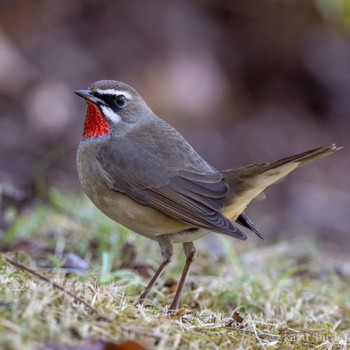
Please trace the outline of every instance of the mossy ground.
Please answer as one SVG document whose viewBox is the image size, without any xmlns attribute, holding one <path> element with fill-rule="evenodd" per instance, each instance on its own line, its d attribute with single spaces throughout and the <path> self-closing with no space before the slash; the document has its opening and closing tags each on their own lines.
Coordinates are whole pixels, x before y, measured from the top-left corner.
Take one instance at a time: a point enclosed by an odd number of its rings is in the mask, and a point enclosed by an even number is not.
<svg viewBox="0 0 350 350">
<path fill-rule="evenodd" d="M 176 257 L 162 277 L 143 308 L 133 306 L 148 280 L 151 268 L 157 266 L 161 260 L 157 244 L 117 226 L 97 211 L 84 197 L 52 191 L 49 203 L 36 205 L 18 215 L 10 209 L 6 215 L 14 222 L 3 237 L 8 256 L 38 271 L 91 304 L 102 314 L 112 318 L 111 322 L 102 321 L 89 309 L 51 285 L 1 259 L 0 270 L 0 349 L 43 349 L 50 344 L 78 345 L 89 339 L 118 342 L 127 339 L 137 340 L 148 349 L 348 349 L 350 345 L 350 282 L 349 261 L 336 260 L 324 253 L 315 239 L 308 233 L 299 232 L 298 239 L 282 241 L 271 245 L 253 238 L 244 243 L 217 236 L 226 254 L 214 259 L 204 241 L 198 241 L 199 253 L 182 299 L 182 309 L 170 318 L 165 309 L 171 304 L 172 280 L 178 280 L 184 261 L 181 249 L 176 249 Z M 80 274 L 74 269 L 61 266 L 66 253 L 73 253 L 89 262 L 89 268 Z"/>
</svg>

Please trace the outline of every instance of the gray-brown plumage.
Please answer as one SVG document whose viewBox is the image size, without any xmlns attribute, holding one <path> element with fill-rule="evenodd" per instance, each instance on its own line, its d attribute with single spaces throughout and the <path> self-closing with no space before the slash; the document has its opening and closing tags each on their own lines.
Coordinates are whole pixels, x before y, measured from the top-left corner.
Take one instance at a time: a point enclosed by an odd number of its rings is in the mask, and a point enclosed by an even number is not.
<svg viewBox="0 0 350 350">
<path fill-rule="evenodd" d="M 211 232 L 215 232 L 241 239 L 246 239 L 246 235 L 236 224 L 246 227 L 262 237 L 250 220 L 244 213 L 246 206 L 268 186 L 282 179 L 290 172 L 300 166 L 330 154 L 339 149 L 333 144 L 273 162 L 251 165 L 232 170 L 218 171 L 205 161 L 173 127 L 155 115 L 136 91 L 126 84 L 114 81 L 100 81 L 95 83 L 87 90 L 77 90 L 76 93 L 88 100 L 88 109 L 84 127 L 83 137 L 78 148 L 77 163 L 79 177 L 85 192 L 95 205 L 112 219 L 138 233 L 158 242 L 161 248 L 163 262 L 139 300 L 141 304 L 165 266 L 170 262 L 172 254 L 172 243 L 183 243 L 187 260 L 174 301 L 169 310 L 173 311 L 177 309 L 180 297 L 191 263 L 195 259 L 196 252 L 193 241 Z"/>
</svg>

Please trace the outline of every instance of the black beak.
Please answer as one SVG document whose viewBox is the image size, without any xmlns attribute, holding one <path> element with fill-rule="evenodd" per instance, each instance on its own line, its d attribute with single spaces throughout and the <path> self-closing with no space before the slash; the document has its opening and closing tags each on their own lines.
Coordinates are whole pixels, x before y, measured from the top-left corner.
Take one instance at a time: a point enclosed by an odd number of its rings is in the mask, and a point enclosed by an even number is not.
<svg viewBox="0 0 350 350">
<path fill-rule="evenodd" d="M 83 98 L 87 100 L 91 100 L 93 97 L 92 92 L 89 90 L 74 90 L 74 93 Z"/>
<path fill-rule="evenodd" d="M 88 101 L 90 101 L 94 103 L 101 102 L 100 99 L 95 96 L 94 95 L 91 90 L 74 90 L 74 93 Z"/>
</svg>

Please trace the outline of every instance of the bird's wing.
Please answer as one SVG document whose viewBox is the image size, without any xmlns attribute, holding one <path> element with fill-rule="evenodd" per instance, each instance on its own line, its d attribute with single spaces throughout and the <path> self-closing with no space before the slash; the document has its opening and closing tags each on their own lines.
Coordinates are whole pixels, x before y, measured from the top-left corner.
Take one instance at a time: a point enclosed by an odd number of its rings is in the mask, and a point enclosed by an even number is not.
<svg viewBox="0 0 350 350">
<path fill-rule="evenodd" d="M 263 236 L 258 230 L 250 219 L 245 213 L 246 212 L 242 212 L 238 217 L 236 221 L 236 222 L 246 228 L 247 228 L 253 232 L 260 238 L 264 240 L 264 238 Z"/>
<path fill-rule="evenodd" d="M 103 145 L 97 157 L 100 172 L 110 189 L 124 193 L 137 202 L 143 205 L 148 205 L 176 219 L 189 224 L 242 239 L 246 239 L 246 235 L 231 223 L 229 219 L 220 213 L 224 207 L 228 187 L 221 174 L 206 163 L 195 151 L 187 153 L 189 145 L 184 148 L 173 144 L 169 148 L 170 140 L 152 140 L 148 143 L 143 143 L 142 138 L 131 141 L 127 137 L 111 143 L 115 146 Z"/>
</svg>

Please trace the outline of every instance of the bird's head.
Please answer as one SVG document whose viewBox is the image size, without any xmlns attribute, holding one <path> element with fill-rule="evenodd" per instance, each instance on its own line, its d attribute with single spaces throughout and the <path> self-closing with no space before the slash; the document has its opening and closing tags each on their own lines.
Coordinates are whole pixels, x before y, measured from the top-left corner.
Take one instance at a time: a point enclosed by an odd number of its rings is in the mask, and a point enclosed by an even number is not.
<svg viewBox="0 0 350 350">
<path fill-rule="evenodd" d="M 146 118 L 150 113 L 150 109 L 135 89 L 124 83 L 116 81 L 106 80 L 94 82 L 87 90 L 74 90 L 75 93 L 86 100 L 88 105 L 84 127 L 83 138 L 85 139 L 89 138 L 102 137 L 116 131 L 120 132 L 126 130 L 136 123 L 142 118 Z"/>
</svg>

